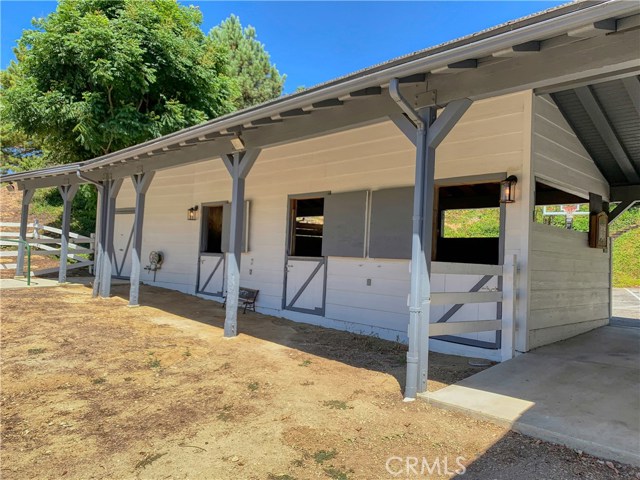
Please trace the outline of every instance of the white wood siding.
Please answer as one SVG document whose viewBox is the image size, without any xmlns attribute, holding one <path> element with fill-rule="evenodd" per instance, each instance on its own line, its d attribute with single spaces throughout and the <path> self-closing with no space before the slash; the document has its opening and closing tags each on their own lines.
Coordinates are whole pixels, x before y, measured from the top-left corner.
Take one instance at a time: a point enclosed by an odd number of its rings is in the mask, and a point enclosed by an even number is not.
<svg viewBox="0 0 640 480">
<path fill-rule="evenodd" d="M 534 96 L 533 151 L 533 166 L 536 177 L 559 188 L 586 198 L 590 192 L 602 195 L 606 201 L 609 197 L 609 185 L 598 169 L 588 153 L 582 145 L 556 105 L 548 95 Z"/>
<path fill-rule="evenodd" d="M 543 224 L 533 224 L 532 235 L 532 250 L 530 260 L 531 275 L 529 333 L 529 347 L 534 348 L 579 334 L 608 323 L 609 319 L 609 253 L 604 253 L 602 249 L 589 248 L 587 233 L 566 230 Z"/>
<path fill-rule="evenodd" d="M 281 310 L 282 303 L 288 195 L 327 191 L 340 192 L 414 185 L 415 148 L 390 121 L 376 124 L 267 149 L 261 154 L 246 181 L 246 196 L 251 202 L 249 251 L 242 256 L 241 281 L 243 286 L 260 290 L 257 306 L 263 312 L 332 327 L 377 334 L 384 338 L 405 340 L 407 335 L 409 278 L 408 261 L 341 258 L 329 257 L 325 318 Z M 187 208 L 206 202 L 230 200 L 231 181 L 219 158 L 202 163 L 158 172 L 147 195 L 143 242 L 143 263 L 152 249 L 164 251 L 165 260 L 154 284 L 194 294 L 195 290 L 200 221 L 187 221 Z M 517 174 L 522 179 L 523 190 L 527 196 L 530 174 L 522 168 L 529 169 L 531 91 L 475 102 L 437 151 L 436 178 L 446 178 L 497 173 Z M 522 201 L 507 206 L 507 228 L 506 253 L 521 256 L 522 248 L 526 252 L 528 204 Z M 130 182 L 125 182 L 116 203 L 119 208 L 133 206 L 134 198 Z M 152 275 L 143 270 L 140 277 L 143 282 L 151 283 Z M 372 278 L 372 286 L 366 286 L 366 278 Z M 479 356 L 483 352 L 466 349 Z M 411 216 L 411 205 L 406 213 Z"/>
</svg>

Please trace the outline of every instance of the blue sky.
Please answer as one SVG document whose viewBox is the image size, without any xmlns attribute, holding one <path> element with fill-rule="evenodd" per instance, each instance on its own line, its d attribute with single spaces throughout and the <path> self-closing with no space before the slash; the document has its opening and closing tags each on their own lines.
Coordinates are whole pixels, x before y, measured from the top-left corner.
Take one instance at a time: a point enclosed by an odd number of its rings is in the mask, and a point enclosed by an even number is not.
<svg viewBox="0 0 640 480">
<path fill-rule="evenodd" d="M 259 40 L 263 42 L 281 73 L 287 74 L 286 93 L 293 91 L 299 86 L 311 86 L 384 61 L 402 55 L 466 35 L 512 19 L 518 18 L 566 2 L 534 1 L 465 2 L 461 1 L 433 2 L 231 2 L 198 1 L 181 1 L 201 8 L 204 18 L 202 29 L 206 32 L 233 13 L 239 16 L 243 25 L 251 24 L 256 28 Z M 0 66 L 5 68 L 13 57 L 12 49 L 23 30 L 31 27 L 31 18 L 45 16 L 56 9 L 56 1 L 0 0 L 1 59 Z"/>
</svg>

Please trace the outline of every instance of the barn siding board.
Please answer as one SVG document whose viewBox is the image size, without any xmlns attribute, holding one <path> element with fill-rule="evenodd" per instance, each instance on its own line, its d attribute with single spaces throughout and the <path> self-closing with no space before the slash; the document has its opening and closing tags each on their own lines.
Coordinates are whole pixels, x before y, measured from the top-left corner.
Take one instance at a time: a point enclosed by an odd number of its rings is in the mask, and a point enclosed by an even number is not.
<svg viewBox="0 0 640 480">
<path fill-rule="evenodd" d="M 609 320 L 608 317 L 580 322 L 560 325 L 548 328 L 538 329 L 530 332 L 532 348 L 552 343 L 578 335 L 608 324 Z"/>
<path fill-rule="evenodd" d="M 288 195 L 327 191 L 335 193 L 414 186 L 415 148 L 390 120 L 382 122 L 329 135 L 267 148 L 260 155 L 246 180 L 246 198 L 251 201 L 250 229 L 251 251 L 242 255 L 241 284 L 260 290 L 257 307 L 264 312 L 307 322 L 378 334 L 383 338 L 406 339 L 408 320 L 409 269 L 407 260 L 329 257 L 327 274 L 327 300 L 325 318 L 281 310 L 284 272 Z M 155 284 L 194 294 L 195 288 L 201 221 L 187 221 L 187 208 L 207 202 L 230 201 L 231 181 L 220 159 L 212 160 L 158 172 L 147 194 L 142 256 L 144 260 L 152 249 L 165 252 L 165 262 L 157 274 Z M 529 181 L 528 164 L 530 154 L 528 117 L 532 95 L 530 91 L 475 102 L 439 148 L 436 163 L 436 178 L 451 178 L 483 174 L 512 173 L 519 177 L 519 187 Z M 516 203 L 507 206 L 507 224 L 506 251 L 526 261 L 528 202 L 519 197 Z M 129 181 L 124 183 L 117 205 L 131 207 L 135 198 Z M 433 275 L 434 292 L 446 286 L 447 282 L 443 275 Z M 479 306 L 470 305 L 459 315 L 479 315 Z M 141 281 L 152 284 L 153 273 L 142 271 Z M 445 306 L 432 309 L 433 316 L 443 315 Z M 412 209 L 410 204 L 406 211 L 408 228 L 411 224 Z M 383 305 L 377 305 L 381 295 L 389 296 L 389 301 Z M 448 346 L 444 342 L 432 341 L 432 345 Z M 372 279 L 371 286 L 365 285 L 368 278 Z M 519 188 L 519 194 L 528 189 Z"/>
<path fill-rule="evenodd" d="M 602 195 L 604 199 L 609 199 L 609 185 L 598 169 L 586 150 L 582 145 L 558 108 L 548 95 L 535 95 L 534 100 L 533 146 L 533 164 L 534 174 L 542 180 L 549 180 L 574 192 L 585 198 L 591 192 Z"/>
<path fill-rule="evenodd" d="M 532 254 L 530 258 L 531 272 L 530 292 L 529 339 L 530 348 L 535 348 L 599 326 L 608 322 L 609 314 L 609 253 L 605 253 L 600 249 L 588 248 L 586 233 L 567 230 L 543 224 L 532 224 Z"/>
</svg>

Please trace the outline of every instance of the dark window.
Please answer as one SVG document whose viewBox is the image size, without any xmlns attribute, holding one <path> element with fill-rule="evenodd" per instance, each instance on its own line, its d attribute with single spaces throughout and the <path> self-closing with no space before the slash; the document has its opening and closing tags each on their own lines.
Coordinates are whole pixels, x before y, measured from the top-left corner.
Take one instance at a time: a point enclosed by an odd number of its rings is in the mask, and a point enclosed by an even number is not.
<svg viewBox="0 0 640 480">
<path fill-rule="evenodd" d="M 206 253 L 222 253 L 223 220 L 223 205 L 218 206 L 207 206 L 203 207 L 203 232 L 202 251 Z"/>
<path fill-rule="evenodd" d="M 289 256 L 316 257 L 322 257 L 322 244 L 324 221 L 324 198 L 297 199 L 292 199 L 290 206 L 290 219 L 291 225 L 289 245 Z"/>
<path fill-rule="evenodd" d="M 500 264 L 500 184 L 496 183 L 490 183 L 444 186 L 439 187 L 437 195 L 438 215 L 435 223 L 433 260 L 445 262 L 488 264 Z"/>
</svg>

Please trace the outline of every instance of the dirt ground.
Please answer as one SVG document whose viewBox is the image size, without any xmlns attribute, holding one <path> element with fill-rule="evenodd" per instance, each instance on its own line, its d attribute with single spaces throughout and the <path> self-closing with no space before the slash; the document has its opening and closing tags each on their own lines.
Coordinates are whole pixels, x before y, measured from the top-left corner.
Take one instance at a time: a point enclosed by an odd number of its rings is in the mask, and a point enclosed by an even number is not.
<svg viewBox="0 0 640 480">
<path fill-rule="evenodd" d="M 258 479 L 262 480 L 428 478 L 495 479 L 640 479 L 640 470 L 586 456 L 572 450 L 508 432 L 504 428 L 432 407 L 423 401 L 402 402 L 405 348 L 397 344 L 255 314 L 239 315 L 240 336 L 231 340 L 222 338 L 223 311 L 217 303 L 157 288 L 141 288 L 142 308 L 126 307 L 127 286 L 115 286 L 112 299 L 92 299 L 88 287 L 64 287 L 2 291 L 1 467 L 2 479 Z M 433 354 L 430 365 L 430 388 L 437 389 L 478 371 L 464 358 Z M 416 473 L 406 468 L 407 456 L 410 466 L 417 459 Z M 464 475 L 455 474 L 460 462 L 467 469 Z"/>
</svg>

